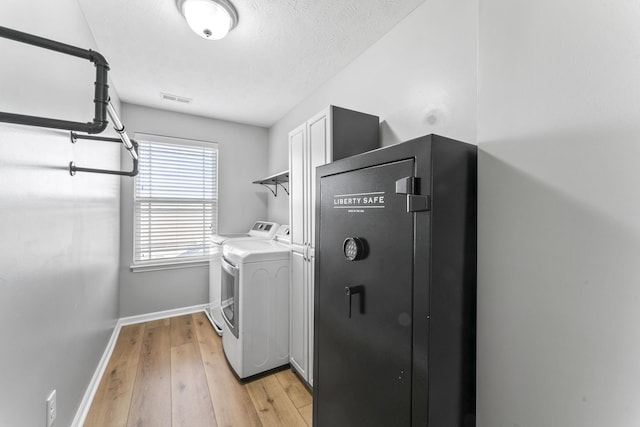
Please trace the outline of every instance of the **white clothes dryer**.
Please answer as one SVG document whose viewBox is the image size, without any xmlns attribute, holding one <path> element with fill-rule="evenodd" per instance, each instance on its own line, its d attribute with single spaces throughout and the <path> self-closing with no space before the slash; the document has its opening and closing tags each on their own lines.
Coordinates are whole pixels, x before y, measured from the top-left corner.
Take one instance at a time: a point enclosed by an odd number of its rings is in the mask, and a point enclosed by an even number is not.
<svg viewBox="0 0 640 427">
<path fill-rule="evenodd" d="M 273 239 L 279 227 L 279 223 L 263 221 L 256 221 L 247 233 L 217 234 L 213 234 L 210 238 L 211 242 L 209 270 L 209 306 L 206 311 L 207 314 L 218 335 L 222 335 L 224 323 L 221 313 L 220 303 L 221 297 L 221 266 L 222 248 L 223 244 L 233 241 L 269 239 Z"/>
<path fill-rule="evenodd" d="M 226 358 L 239 378 L 243 379 L 289 364 L 289 297 L 290 253 L 289 226 L 282 225 L 279 230 L 275 240 L 233 241 L 223 246 L 222 269 L 222 315 L 225 322 L 225 329 L 223 335 L 223 347 Z"/>
</svg>

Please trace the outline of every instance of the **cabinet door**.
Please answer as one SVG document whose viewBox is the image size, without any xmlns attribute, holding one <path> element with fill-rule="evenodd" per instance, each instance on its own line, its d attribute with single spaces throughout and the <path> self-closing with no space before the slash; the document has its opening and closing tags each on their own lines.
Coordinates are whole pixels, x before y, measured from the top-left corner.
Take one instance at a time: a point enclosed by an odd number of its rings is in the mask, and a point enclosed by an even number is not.
<svg viewBox="0 0 640 427">
<path fill-rule="evenodd" d="M 308 168 L 309 167 L 307 192 L 308 196 L 307 205 L 309 209 L 309 214 L 307 218 L 308 226 L 306 230 L 307 234 L 307 241 L 311 246 L 315 245 L 315 213 L 316 191 L 316 182 L 315 178 L 317 166 L 323 165 L 330 161 L 328 157 L 329 153 L 330 116 L 329 109 L 313 117 L 308 123 L 307 135 L 309 151 Z"/>
<path fill-rule="evenodd" d="M 307 306 L 308 296 L 306 292 L 306 284 L 304 271 L 307 263 L 304 259 L 303 254 L 294 249 L 291 253 L 290 303 L 290 362 L 299 374 L 307 381 L 308 376 L 307 361 L 308 355 L 307 332 L 308 328 L 307 313 Z"/>
<path fill-rule="evenodd" d="M 292 244 L 304 245 L 306 241 L 305 230 L 305 216 L 306 210 L 304 201 L 306 192 L 305 185 L 305 161 L 306 151 L 305 147 L 306 139 L 306 126 L 302 125 L 290 132 L 289 137 L 289 165 L 290 195 L 289 199 L 290 203 L 290 220 L 291 240 Z"/>
</svg>

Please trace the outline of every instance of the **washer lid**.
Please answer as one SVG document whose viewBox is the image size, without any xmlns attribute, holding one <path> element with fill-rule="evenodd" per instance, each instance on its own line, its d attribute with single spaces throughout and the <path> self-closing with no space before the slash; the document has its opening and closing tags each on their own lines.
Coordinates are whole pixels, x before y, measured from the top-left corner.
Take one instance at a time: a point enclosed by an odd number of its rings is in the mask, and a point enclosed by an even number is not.
<svg viewBox="0 0 640 427">
<path fill-rule="evenodd" d="M 233 239 L 270 239 L 274 238 L 279 228 L 279 224 L 274 222 L 260 221 L 256 221 L 248 233 L 235 233 L 215 234 L 211 235 L 212 244 L 221 245 Z"/>
<path fill-rule="evenodd" d="M 230 239 L 242 238 L 246 238 L 251 236 L 250 235 L 246 233 L 228 233 L 226 234 L 215 234 L 211 235 L 211 240 L 214 244 L 221 245 L 223 244 Z"/>
<path fill-rule="evenodd" d="M 231 241 L 223 246 L 223 256 L 235 264 L 279 260 L 288 260 L 290 255 L 290 247 L 277 242 L 273 240 L 245 240 L 243 241 Z"/>
</svg>

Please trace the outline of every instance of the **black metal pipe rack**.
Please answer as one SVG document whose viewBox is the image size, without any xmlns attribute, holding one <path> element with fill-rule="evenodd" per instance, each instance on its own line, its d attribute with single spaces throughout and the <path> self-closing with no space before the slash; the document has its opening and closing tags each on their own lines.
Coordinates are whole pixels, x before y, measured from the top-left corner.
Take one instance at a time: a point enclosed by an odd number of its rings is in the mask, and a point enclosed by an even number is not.
<svg viewBox="0 0 640 427">
<path fill-rule="evenodd" d="M 77 139 L 88 139 L 115 142 L 122 142 L 133 159 L 133 170 L 129 172 L 77 167 L 72 161 L 70 165 L 70 173 L 74 176 L 76 171 L 129 176 L 136 176 L 138 171 L 138 155 L 137 150 L 138 144 L 127 136 L 124 126 L 110 102 L 108 80 L 109 65 L 104 57 L 98 52 L 88 49 L 84 49 L 23 32 L 0 26 L 0 37 L 88 60 L 94 64 L 96 69 L 94 100 L 94 118 L 89 122 L 80 122 L 4 112 L 0 112 L 0 121 L 15 124 L 61 129 L 72 131 L 72 143 Z M 95 134 L 103 132 L 108 125 L 107 114 L 112 121 L 115 130 L 121 138 L 93 137 L 74 134 L 73 131 Z"/>
</svg>

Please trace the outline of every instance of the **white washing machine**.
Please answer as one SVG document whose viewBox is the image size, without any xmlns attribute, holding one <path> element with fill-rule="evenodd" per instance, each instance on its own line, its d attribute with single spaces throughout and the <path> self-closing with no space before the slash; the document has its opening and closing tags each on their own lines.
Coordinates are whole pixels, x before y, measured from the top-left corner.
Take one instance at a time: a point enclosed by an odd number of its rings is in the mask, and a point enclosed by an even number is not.
<svg viewBox="0 0 640 427">
<path fill-rule="evenodd" d="M 233 241 L 223 246 L 222 269 L 222 316 L 225 322 L 223 345 L 225 356 L 239 378 L 243 379 L 285 365 L 289 363 L 289 317 L 290 235 L 289 226 L 283 225 L 279 229 L 274 240 Z"/>
<path fill-rule="evenodd" d="M 206 312 L 218 335 L 222 335 L 224 322 L 221 313 L 220 303 L 221 297 L 221 267 L 222 247 L 224 243 L 232 241 L 269 239 L 273 239 L 280 225 L 274 222 L 260 221 L 256 221 L 247 233 L 219 234 L 213 234 L 210 239 L 212 244 L 210 250 L 209 279 L 209 300 L 210 304 Z"/>
</svg>

